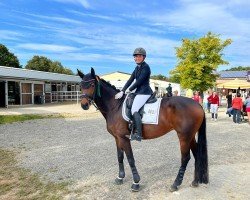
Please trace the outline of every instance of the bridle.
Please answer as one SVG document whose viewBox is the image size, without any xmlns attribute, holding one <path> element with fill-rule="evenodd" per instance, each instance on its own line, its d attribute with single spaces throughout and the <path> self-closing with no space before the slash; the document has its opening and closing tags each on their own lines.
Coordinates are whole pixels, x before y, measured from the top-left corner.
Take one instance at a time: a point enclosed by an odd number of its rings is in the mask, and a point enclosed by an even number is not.
<svg viewBox="0 0 250 200">
<path fill-rule="evenodd" d="M 81 82 L 81 88 L 83 84 L 82 83 L 88 83 L 89 85 L 89 86 L 85 88 L 87 89 L 94 85 L 95 86 L 94 91 L 92 96 L 88 95 L 90 94 L 83 93 L 80 97 L 80 99 L 85 99 L 83 98 L 87 99 L 88 102 L 91 106 L 91 104 L 95 106 L 95 108 L 99 110 L 98 106 L 95 104 L 94 100 L 97 94 L 100 98 L 101 97 L 100 90 L 100 80 L 92 79 L 86 81 L 82 80 Z M 96 88 L 96 84 L 97 82 L 97 86 Z"/>
</svg>

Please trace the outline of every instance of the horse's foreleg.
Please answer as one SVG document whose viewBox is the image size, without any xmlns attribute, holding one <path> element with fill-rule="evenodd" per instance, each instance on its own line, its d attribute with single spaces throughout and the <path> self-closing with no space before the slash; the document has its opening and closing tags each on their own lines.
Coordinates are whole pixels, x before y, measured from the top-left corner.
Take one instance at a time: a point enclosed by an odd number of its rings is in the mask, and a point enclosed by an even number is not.
<svg viewBox="0 0 250 200">
<path fill-rule="evenodd" d="M 127 159 L 131 169 L 133 177 L 133 183 L 131 187 L 132 191 L 136 192 L 139 191 L 139 185 L 140 177 L 136 168 L 132 148 L 129 140 L 126 140 L 125 147 L 124 149 L 127 157 Z"/>
<path fill-rule="evenodd" d="M 188 163 L 190 159 L 190 144 L 184 141 L 180 141 L 181 153 L 181 168 L 180 166 L 178 174 L 173 184 L 170 188 L 171 193 L 172 192 L 178 190 L 178 185 L 179 187 L 182 183 L 186 168 Z"/>
<path fill-rule="evenodd" d="M 115 179 L 115 183 L 119 185 L 123 183 L 123 178 L 125 177 L 124 162 L 123 164 L 124 156 L 124 151 L 120 148 L 117 146 L 117 153 L 119 168 L 119 174 L 117 178 Z"/>
</svg>

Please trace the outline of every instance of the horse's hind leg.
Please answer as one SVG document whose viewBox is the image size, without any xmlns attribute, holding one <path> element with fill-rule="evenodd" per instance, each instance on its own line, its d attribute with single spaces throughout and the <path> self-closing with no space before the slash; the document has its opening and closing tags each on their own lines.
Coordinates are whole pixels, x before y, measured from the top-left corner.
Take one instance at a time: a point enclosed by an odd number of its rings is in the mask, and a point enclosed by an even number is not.
<svg viewBox="0 0 250 200">
<path fill-rule="evenodd" d="M 197 171 L 197 144 L 195 138 L 191 141 L 191 150 L 193 154 L 195 161 L 195 169 L 194 173 L 198 172 Z M 194 175 L 194 179 L 192 183 L 191 182 L 191 187 L 198 187 L 199 183 L 198 185 L 198 179 L 196 175 Z"/>
<path fill-rule="evenodd" d="M 186 168 L 188 163 L 190 159 L 190 142 L 188 142 L 184 140 L 180 140 L 181 157 L 181 168 L 180 166 L 178 174 L 173 184 L 170 188 L 171 193 L 172 192 L 178 190 L 178 185 L 179 187 L 182 183 Z"/>
</svg>

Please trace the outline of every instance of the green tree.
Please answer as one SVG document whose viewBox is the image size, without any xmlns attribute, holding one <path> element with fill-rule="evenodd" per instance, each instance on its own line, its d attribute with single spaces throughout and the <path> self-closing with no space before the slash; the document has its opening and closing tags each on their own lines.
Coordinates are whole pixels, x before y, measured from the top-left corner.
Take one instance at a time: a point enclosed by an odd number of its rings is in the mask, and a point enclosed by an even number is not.
<svg viewBox="0 0 250 200">
<path fill-rule="evenodd" d="M 169 81 L 175 83 L 180 83 L 180 73 L 175 70 L 177 69 L 174 69 L 170 71 L 170 76 Z"/>
<path fill-rule="evenodd" d="M 168 81 L 168 78 L 166 76 L 159 74 L 157 75 L 153 75 L 149 78 L 156 80 L 159 80 Z"/>
<path fill-rule="evenodd" d="M 237 66 L 239 67 L 235 67 L 225 70 L 226 71 L 250 71 L 250 67 Z"/>
<path fill-rule="evenodd" d="M 57 61 L 53 61 L 47 58 L 48 57 L 40 56 L 36 56 L 32 56 L 34 57 L 26 63 L 28 64 L 24 67 L 27 69 L 42 71 L 58 73 L 65 74 L 73 75 L 73 72 L 69 69 L 65 67 L 63 67 L 61 63 Z"/>
<path fill-rule="evenodd" d="M 5 66 L 17 68 L 22 68 L 22 66 L 20 64 L 18 59 L 13 53 L 9 52 L 8 48 L 5 45 L 1 44 L 0 45 L 0 66 Z"/>
<path fill-rule="evenodd" d="M 223 42 L 219 37 L 219 35 L 216 35 L 210 32 L 208 32 L 205 36 L 200 38 L 196 40 L 184 39 L 182 41 L 182 46 L 176 48 L 176 55 L 178 60 L 176 68 L 172 70 L 170 74 L 178 78 L 179 76 L 179 81 L 182 87 L 203 92 L 213 86 L 216 80 L 217 75 L 216 71 L 219 65 L 228 64 L 228 62 L 222 59 L 223 53 L 222 54 L 223 49 L 231 43 L 231 39 L 227 39 Z"/>
</svg>

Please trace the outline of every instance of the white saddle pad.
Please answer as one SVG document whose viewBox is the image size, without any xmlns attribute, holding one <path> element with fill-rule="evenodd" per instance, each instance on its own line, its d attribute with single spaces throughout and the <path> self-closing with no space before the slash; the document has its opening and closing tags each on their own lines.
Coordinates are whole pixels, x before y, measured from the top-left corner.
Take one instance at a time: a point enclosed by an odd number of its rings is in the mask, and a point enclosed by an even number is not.
<svg viewBox="0 0 250 200">
<path fill-rule="evenodd" d="M 145 104 L 144 107 L 143 115 L 142 119 L 142 123 L 145 124 L 158 124 L 159 114 L 161 102 L 162 98 L 157 98 L 157 101 L 155 103 Z M 126 97 L 123 103 L 122 112 L 123 119 L 127 121 L 132 120 L 126 114 L 126 103 L 127 97 Z"/>
</svg>

